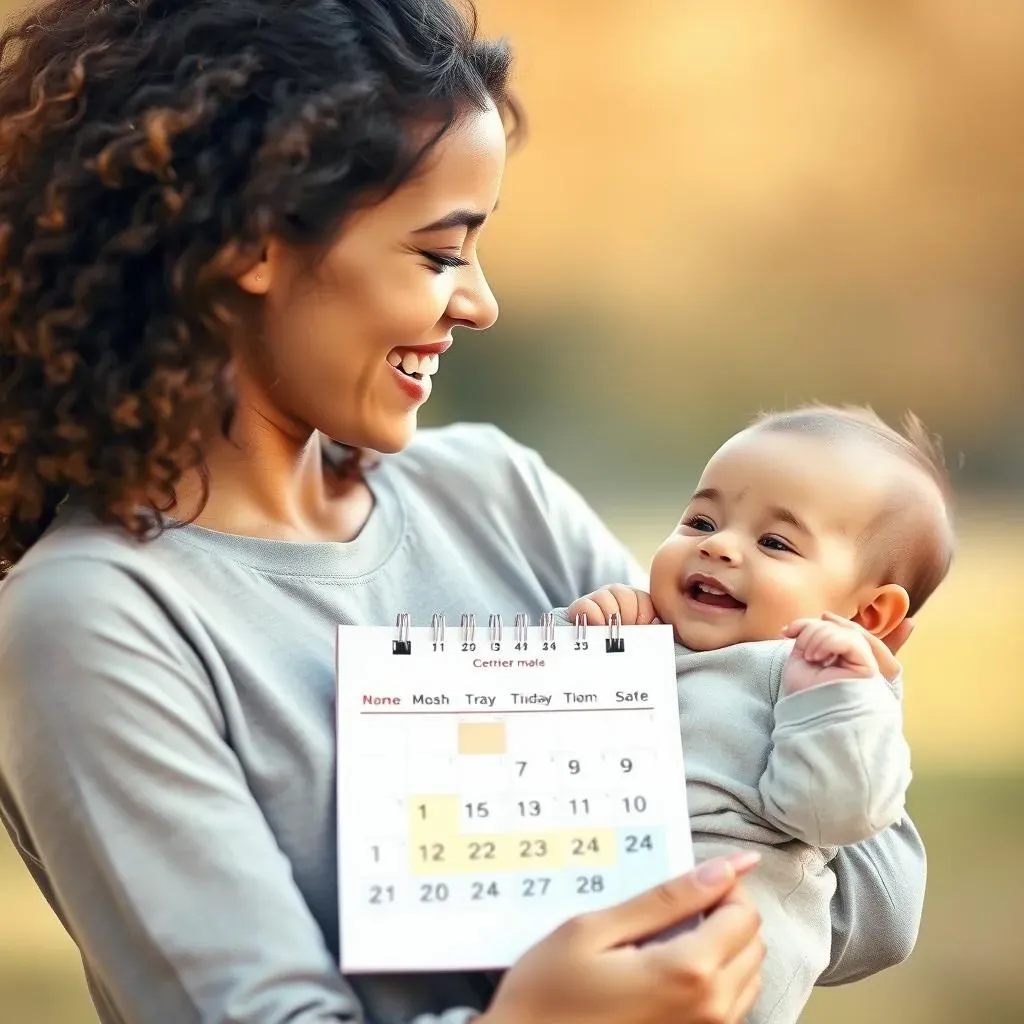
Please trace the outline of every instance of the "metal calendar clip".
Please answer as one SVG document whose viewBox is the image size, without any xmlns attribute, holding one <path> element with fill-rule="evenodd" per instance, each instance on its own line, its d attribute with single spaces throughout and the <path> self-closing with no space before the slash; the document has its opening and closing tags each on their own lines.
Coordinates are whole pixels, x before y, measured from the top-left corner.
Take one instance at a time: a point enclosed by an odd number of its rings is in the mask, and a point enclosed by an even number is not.
<svg viewBox="0 0 1024 1024">
<path fill-rule="evenodd" d="M 464 645 L 474 643 L 475 639 L 475 615 L 471 614 L 463 614 L 461 618 L 461 640 Z"/>
<path fill-rule="evenodd" d="M 611 614 L 609 618 L 609 636 L 605 645 L 607 653 L 624 653 L 624 639 L 620 637 L 621 618 L 620 614 L 616 612 Z"/>
<path fill-rule="evenodd" d="M 502 618 L 500 614 L 491 614 L 489 618 L 489 624 L 490 646 L 491 650 L 499 650 L 502 637 Z"/>
<path fill-rule="evenodd" d="M 554 614 L 550 612 L 546 612 L 542 614 L 540 623 L 542 647 L 544 650 L 553 649 L 555 642 L 555 623 Z"/>
<path fill-rule="evenodd" d="M 432 615 L 431 628 L 431 633 L 432 643 L 435 650 L 443 650 L 445 638 L 445 614 L 435 613 Z"/>
<path fill-rule="evenodd" d="M 396 620 L 397 639 L 393 640 L 393 654 L 407 655 L 411 654 L 411 640 L 409 639 L 410 621 L 409 613 L 398 613 Z"/>
<path fill-rule="evenodd" d="M 582 644 L 586 643 L 587 622 L 587 617 L 585 613 L 577 613 L 575 620 L 575 640 L 577 644 Z"/>
<path fill-rule="evenodd" d="M 515 621 L 515 639 L 516 649 L 522 651 L 527 650 L 528 639 L 529 617 L 526 613 L 517 613 Z"/>
</svg>

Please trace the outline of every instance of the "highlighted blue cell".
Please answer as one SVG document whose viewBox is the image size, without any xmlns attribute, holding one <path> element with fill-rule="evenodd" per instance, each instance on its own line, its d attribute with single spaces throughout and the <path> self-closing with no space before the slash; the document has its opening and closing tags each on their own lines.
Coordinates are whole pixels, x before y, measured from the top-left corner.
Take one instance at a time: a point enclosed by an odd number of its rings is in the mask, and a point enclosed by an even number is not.
<svg viewBox="0 0 1024 1024">
<path fill-rule="evenodd" d="M 620 898 L 627 898 L 668 879 L 670 875 L 667 852 L 665 830 L 659 827 L 643 828 L 632 827 L 618 830 L 618 866 Z"/>
</svg>

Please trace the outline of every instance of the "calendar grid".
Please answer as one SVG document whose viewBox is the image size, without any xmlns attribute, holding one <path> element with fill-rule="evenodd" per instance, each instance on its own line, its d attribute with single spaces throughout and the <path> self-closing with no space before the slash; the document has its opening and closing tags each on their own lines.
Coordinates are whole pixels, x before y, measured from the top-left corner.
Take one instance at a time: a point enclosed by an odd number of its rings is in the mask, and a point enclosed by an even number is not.
<svg viewBox="0 0 1024 1024">
<path fill-rule="evenodd" d="M 581 638 L 576 627 L 532 627 L 520 622 L 507 640 L 492 619 L 484 652 L 477 650 L 464 623 L 462 644 L 437 644 L 438 630 L 404 625 L 400 657 L 393 654 L 393 631 L 361 627 L 338 628 L 338 829 L 341 968 L 347 972 L 503 968 L 567 917 L 623 899 L 692 866 L 671 632 L 668 627 L 622 627 L 613 654 Z"/>
</svg>

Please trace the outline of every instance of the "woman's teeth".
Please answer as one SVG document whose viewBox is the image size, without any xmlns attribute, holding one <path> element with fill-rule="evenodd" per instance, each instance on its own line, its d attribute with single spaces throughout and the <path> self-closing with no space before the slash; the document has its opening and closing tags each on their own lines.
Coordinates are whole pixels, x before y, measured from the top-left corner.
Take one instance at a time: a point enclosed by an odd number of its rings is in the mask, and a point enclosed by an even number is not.
<svg viewBox="0 0 1024 1024">
<path fill-rule="evenodd" d="M 439 356 L 435 354 L 420 354 L 413 351 L 400 352 L 395 349 L 388 353 L 387 360 L 392 366 L 409 376 L 419 379 L 436 374 L 439 364 Z"/>
</svg>

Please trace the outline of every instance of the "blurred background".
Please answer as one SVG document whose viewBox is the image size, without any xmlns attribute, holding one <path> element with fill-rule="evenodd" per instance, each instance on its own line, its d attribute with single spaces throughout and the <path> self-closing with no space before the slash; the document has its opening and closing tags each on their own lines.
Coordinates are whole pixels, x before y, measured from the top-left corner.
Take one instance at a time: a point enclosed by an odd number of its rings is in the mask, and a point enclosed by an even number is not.
<svg viewBox="0 0 1024 1024">
<path fill-rule="evenodd" d="M 960 500 L 960 556 L 950 579 L 926 609 L 906 654 L 906 716 L 916 767 L 909 805 L 930 849 L 929 890 L 919 947 L 907 964 L 859 984 L 817 993 L 803 1019 L 808 1024 L 1018 1024 L 1024 1017 L 1019 867 L 1024 825 L 1024 134 L 1024 5 L 1018 0 L 703 0 L 552 0 L 480 0 L 481 19 L 489 33 L 509 35 L 519 54 L 518 86 L 531 118 L 530 142 L 509 164 L 501 208 L 485 236 L 483 257 L 504 311 L 488 335 L 463 337 L 447 359 L 423 421 L 492 420 L 541 452 L 589 498 L 643 560 L 670 529 L 708 454 L 759 410 L 812 399 L 870 404 L 891 419 L 912 408 L 943 438 Z M 93 1021 L 75 953 L 6 842 L 0 842 L 0 1022 L 83 1024 Z"/>
</svg>

